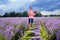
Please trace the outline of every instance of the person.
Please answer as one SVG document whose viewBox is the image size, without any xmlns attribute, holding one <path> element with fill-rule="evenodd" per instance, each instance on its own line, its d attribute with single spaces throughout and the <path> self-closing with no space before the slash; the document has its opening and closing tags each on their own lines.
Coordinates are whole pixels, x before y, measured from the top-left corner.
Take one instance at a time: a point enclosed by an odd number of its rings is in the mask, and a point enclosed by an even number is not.
<svg viewBox="0 0 60 40">
<path fill-rule="evenodd" d="M 31 5 L 28 11 L 29 21 L 28 20 L 29 24 L 28 25 L 29 27 L 33 25 L 33 23 L 34 19 L 33 19 L 35 15 L 35 14 L 32 9 L 32 7 Z"/>
</svg>

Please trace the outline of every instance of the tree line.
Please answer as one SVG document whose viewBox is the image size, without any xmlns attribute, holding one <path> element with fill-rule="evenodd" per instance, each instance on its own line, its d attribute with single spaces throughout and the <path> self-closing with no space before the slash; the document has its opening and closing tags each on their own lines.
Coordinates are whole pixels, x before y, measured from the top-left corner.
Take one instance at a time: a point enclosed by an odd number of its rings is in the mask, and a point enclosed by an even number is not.
<svg viewBox="0 0 60 40">
<path fill-rule="evenodd" d="M 24 17 L 28 17 L 28 15 L 27 11 L 22 12 L 18 12 L 12 11 L 14 12 L 7 12 L 2 16 L 0 14 L 0 17 Z M 35 14 L 35 17 L 41 17 L 43 15 L 41 13 L 35 12 L 36 16 Z"/>
<path fill-rule="evenodd" d="M 18 12 L 12 11 L 14 12 L 7 12 L 3 15 L 0 15 L 0 17 L 28 17 L 28 15 L 27 11 L 22 12 Z M 46 17 L 60 17 L 60 15 L 42 15 L 41 12 L 39 12 L 35 11 L 34 13 L 36 14 L 35 17 L 43 17 L 41 16 Z"/>
</svg>

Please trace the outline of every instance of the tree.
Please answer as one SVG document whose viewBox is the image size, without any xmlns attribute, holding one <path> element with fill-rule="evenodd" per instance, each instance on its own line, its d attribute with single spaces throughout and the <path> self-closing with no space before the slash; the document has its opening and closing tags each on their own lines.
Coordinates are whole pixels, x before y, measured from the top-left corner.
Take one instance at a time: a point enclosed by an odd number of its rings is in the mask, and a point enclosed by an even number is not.
<svg viewBox="0 0 60 40">
<path fill-rule="evenodd" d="M 3 16 L 4 17 L 9 17 L 10 15 L 10 14 L 6 12 Z"/>
<path fill-rule="evenodd" d="M 1 15 L 0 15 L 1 18 L 3 16 Z"/>
<path fill-rule="evenodd" d="M 27 11 L 24 11 L 23 13 L 23 17 L 28 17 L 28 15 Z"/>
<path fill-rule="evenodd" d="M 20 12 L 18 13 L 16 13 L 16 17 L 22 17 L 22 13 Z"/>
<path fill-rule="evenodd" d="M 9 13 L 10 15 L 10 17 L 15 17 L 15 11 Z"/>
<path fill-rule="evenodd" d="M 41 17 L 43 15 L 41 13 L 37 12 L 36 13 L 35 17 Z"/>
</svg>

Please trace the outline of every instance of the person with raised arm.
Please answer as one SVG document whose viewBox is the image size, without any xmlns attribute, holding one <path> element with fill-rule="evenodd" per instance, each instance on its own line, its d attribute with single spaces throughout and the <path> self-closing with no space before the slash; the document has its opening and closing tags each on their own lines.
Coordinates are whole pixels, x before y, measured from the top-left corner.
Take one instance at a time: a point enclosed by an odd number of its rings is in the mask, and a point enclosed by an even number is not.
<svg viewBox="0 0 60 40">
<path fill-rule="evenodd" d="M 35 14 L 33 10 L 32 11 L 32 7 L 31 5 L 28 11 L 29 21 L 28 19 L 29 25 L 28 24 L 29 27 L 33 25 L 34 18 Z"/>
</svg>

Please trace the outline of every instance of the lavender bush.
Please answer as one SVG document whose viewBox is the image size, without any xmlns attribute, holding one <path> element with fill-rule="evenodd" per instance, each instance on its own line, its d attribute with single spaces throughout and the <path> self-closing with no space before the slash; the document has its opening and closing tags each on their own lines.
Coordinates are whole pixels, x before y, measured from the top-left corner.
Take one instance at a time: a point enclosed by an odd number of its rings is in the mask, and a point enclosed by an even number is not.
<svg viewBox="0 0 60 40">
<path fill-rule="evenodd" d="M 4 35 L 5 38 L 6 38 L 6 40 L 11 40 L 11 38 L 13 38 L 14 36 L 18 32 L 19 29 L 21 29 L 22 31 L 24 31 L 23 33 L 25 34 L 25 29 L 24 29 L 25 26 L 27 28 L 28 25 L 28 18 L 27 17 L 15 17 L 15 18 L 13 17 L 12 18 L 0 18 L 0 34 Z M 36 17 L 34 18 L 34 23 L 40 23 L 41 21 L 44 23 L 44 25 L 46 27 L 47 32 L 52 35 L 54 34 L 54 31 L 53 30 L 57 29 L 58 30 L 58 28 L 60 29 L 60 18 L 59 17 Z M 55 30 L 56 40 L 60 40 L 60 36 L 59 35 L 60 35 L 60 33 L 56 31 Z M 22 27 L 21 24 L 23 24 L 23 29 L 21 28 Z M 57 35 L 57 34 L 59 34 Z M 24 30 L 23 29 L 24 29 Z M 52 34 L 51 33 L 52 33 Z M 22 34 L 23 35 L 23 34 Z M 20 38 L 20 37 L 19 37 Z M 51 37 L 50 37 L 51 38 Z"/>
</svg>

